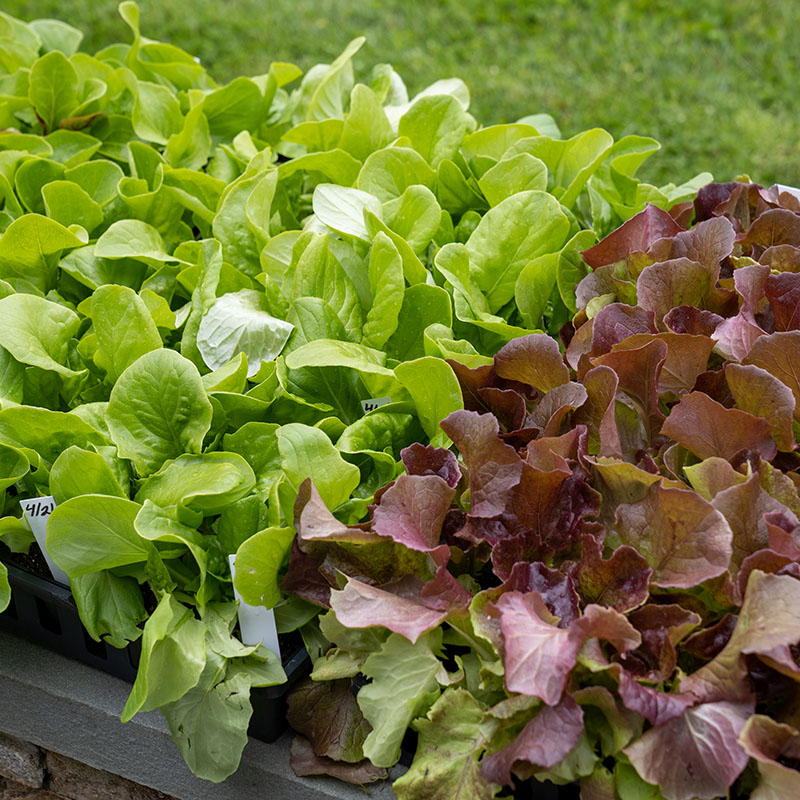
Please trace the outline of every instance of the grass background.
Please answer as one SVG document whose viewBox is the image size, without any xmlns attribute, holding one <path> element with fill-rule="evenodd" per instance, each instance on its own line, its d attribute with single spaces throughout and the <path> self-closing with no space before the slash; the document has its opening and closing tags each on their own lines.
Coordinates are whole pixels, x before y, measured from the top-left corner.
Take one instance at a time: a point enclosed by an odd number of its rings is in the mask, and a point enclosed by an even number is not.
<svg viewBox="0 0 800 800">
<path fill-rule="evenodd" d="M 199 58 L 220 83 L 238 75 L 264 72 L 272 60 L 294 62 L 304 69 L 333 59 L 351 38 L 364 33 L 369 40 L 356 58 L 356 69 L 366 76 L 374 63 L 389 62 L 403 76 L 412 94 L 440 77 L 461 76 L 473 93 L 472 112 L 483 125 L 514 120 L 530 113 L 551 112 L 566 137 L 589 127 L 605 127 L 617 138 L 630 132 L 654 136 L 664 148 L 645 165 L 641 174 L 656 183 L 682 181 L 705 169 L 721 181 L 746 173 L 765 186 L 776 181 L 800 186 L 800 23 L 800 1 L 791 0 L 438 0 L 140 0 L 143 35 L 177 44 Z M 127 29 L 117 15 L 115 0 L 3 0 L 3 10 L 21 18 L 58 17 L 85 31 L 83 48 L 91 52 L 114 41 L 129 40 Z"/>
</svg>

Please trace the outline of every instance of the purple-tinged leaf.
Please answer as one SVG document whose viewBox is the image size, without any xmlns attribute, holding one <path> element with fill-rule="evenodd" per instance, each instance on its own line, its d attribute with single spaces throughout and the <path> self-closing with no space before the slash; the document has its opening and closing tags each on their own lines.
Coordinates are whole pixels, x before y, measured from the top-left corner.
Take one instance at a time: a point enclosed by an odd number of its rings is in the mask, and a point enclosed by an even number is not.
<svg viewBox="0 0 800 800">
<path fill-rule="evenodd" d="M 760 779 L 759 783 L 751 796 L 752 800 L 783 800 L 800 796 L 800 733 L 790 725 L 779 723 L 767 716 L 758 714 L 749 719 L 740 734 L 739 743 L 747 754 L 756 760 Z"/>
<path fill-rule="evenodd" d="M 711 337 L 718 325 L 723 321 L 723 317 L 710 311 L 704 310 L 691 306 L 679 306 L 669 311 L 664 317 L 663 321 L 667 328 L 678 334 L 687 334 Z"/>
<path fill-rule="evenodd" d="M 683 305 L 700 305 L 703 298 L 713 285 L 712 276 L 706 266 L 686 258 L 678 258 L 653 264 L 644 269 L 637 280 L 637 296 L 639 305 L 654 314 L 657 326 L 664 331 L 666 327 L 663 322 L 664 316 L 673 308 Z"/>
<path fill-rule="evenodd" d="M 628 615 L 628 619 L 640 633 L 642 637 L 642 643 L 638 648 L 620 656 L 618 661 L 637 678 L 653 682 L 665 681 L 671 678 L 677 666 L 677 644 L 701 622 L 700 616 L 675 604 L 659 605 L 651 603 L 635 610 Z"/>
<path fill-rule="evenodd" d="M 506 431 L 516 431 L 524 426 L 527 408 L 525 398 L 518 392 L 512 389 L 502 389 L 495 387 L 484 387 L 477 390 L 478 395 L 486 407 L 498 420 L 502 428 Z"/>
<path fill-rule="evenodd" d="M 591 354 L 600 355 L 611 351 L 613 346 L 633 335 L 652 333 L 656 333 L 655 319 L 652 311 L 647 310 L 640 306 L 632 306 L 621 303 L 612 303 L 599 310 L 593 319 L 591 345 Z"/>
<path fill-rule="evenodd" d="M 659 395 L 666 393 L 678 395 L 691 391 L 694 387 L 698 376 L 706 370 L 708 361 L 715 344 L 714 340 L 707 336 L 681 334 L 668 332 L 656 334 L 641 334 L 632 336 L 615 346 L 613 351 L 635 349 L 655 340 L 663 341 L 667 346 L 667 354 L 659 376 L 657 391 Z"/>
<path fill-rule="evenodd" d="M 309 741 L 301 736 L 297 736 L 292 740 L 290 755 L 290 765 L 297 776 L 320 775 L 329 775 L 344 781 L 358 785 L 370 783 L 388 778 L 388 769 L 376 767 L 367 759 L 354 764 L 334 760 L 330 758 L 316 756 Z"/>
<path fill-rule="evenodd" d="M 554 767 L 564 759 L 577 743 L 583 731 L 583 711 L 570 696 L 566 694 L 558 705 L 543 708 L 535 717 L 528 722 L 514 741 L 504 748 L 485 757 L 482 762 L 483 775 L 490 782 L 513 787 L 512 772 L 529 774 L 532 767 L 545 768 Z"/>
<path fill-rule="evenodd" d="M 566 629 L 579 615 L 579 601 L 572 578 L 539 562 L 517 562 L 513 567 L 509 576 L 503 585 L 505 590 L 526 593 L 537 590 L 551 615 L 559 618 L 558 627 Z"/>
<path fill-rule="evenodd" d="M 493 416 L 460 410 L 452 413 L 441 423 L 441 427 L 457 446 L 462 455 L 469 473 L 471 500 L 470 516 L 489 518 L 497 516 L 505 510 L 507 493 L 519 482 L 523 464 L 513 447 L 505 444 L 498 439 L 499 427 L 497 421 Z"/>
<path fill-rule="evenodd" d="M 611 608 L 623 614 L 641 605 L 647 600 L 650 578 L 653 571 L 645 558 L 637 553 L 636 549 L 626 546 L 618 547 L 609 559 L 602 560 L 602 545 L 592 536 L 584 534 L 581 538 L 581 560 L 577 566 L 576 576 L 580 592 L 585 601 Z"/>
<path fill-rule="evenodd" d="M 545 334 L 532 334 L 509 341 L 494 357 L 494 368 L 497 375 L 502 378 L 528 384 L 542 392 L 546 392 L 569 381 L 569 372 L 555 340 Z"/>
<path fill-rule="evenodd" d="M 619 695 L 626 708 L 639 714 L 653 725 L 660 725 L 683 715 L 685 711 L 698 703 L 698 698 L 690 693 L 672 693 L 660 691 L 652 687 L 641 684 L 624 669 L 618 668 Z"/>
<path fill-rule="evenodd" d="M 682 649 L 699 659 L 710 660 L 720 653 L 730 639 L 738 619 L 738 615 L 727 613 L 717 623 L 694 634 L 682 644 Z"/>
<path fill-rule="evenodd" d="M 759 259 L 759 263 L 769 266 L 771 270 L 783 273 L 783 272 L 794 273 L 800 272 L 800 248 L 789 245 L 777 245 L 766 249 Z"/>
<path fill-rule="evenodd" d="M 494 385 L 495 379 L 494 368 L 489 364 L 472 369 L 452 359 L 448 359 L 447 363 L 451 366 L 458 380 L 462 393 L 464 404 L 466 410 L 484 413 L 490 410 L 478 393 L 479 389 Z"/>
<path fill-rule="evenodd" d="M 773 512 L 765 515 L 764 519 L 767 529 L 770 548 L 783 555 L 794 560 L 800 559 L 800 527 L 794 514 L 782 512 L 778 513 Z"/>
<path fill-rule="evenodd" d="M 643 346 L 630 350 L 613 352 L 590 359 L 594 366 L 604 365 L 612 368 L 617 374 L 619 381 L 619 389 L 626 393 L 637 407 L 643 420 L 649 441 L 652 443 L 660 428 L 664 418 L 659 408 L 657 387 L 661 372 L 667 353 L 667 346 L 663 341 L 655 340 Z"/>
<path fill-rule="evenodd" d="M 583 384 L 587 392 L 587 399 L 581 408 L 577 410 L 573 417 L 573 423 L 577 425 L 585 424 L 588 430 L 588 444 L 589 452 L 603 457 L 622 458 L 622 451 L 615 416 L 615 402 L 618 380 L 616 373 L 610 367 L 601 365 L 591 369 L 583 376 Z"/>
<path fill-rule="evenodd" d="M 615 294 L 617 280 L 614 275 L 613 267 L 605 266 L 595 269 L 584 276 L 575 287 L 576 301 L 576 307 L 580 310 L 584 310 L 589 302 L 596 297 Z"/>
<path fill-rule="evenodd" d="M 763 249 L 780 245 L 789 245 L 795 247 L 800 247 L 800 216 L 791 211 L 781 208 L 767 209 L 757 217 L 739 240 L 742 245 L 756 245 Z"/>
<path fill-rule="evenodd" d="M 750 681 L 755 685 L 756 697 L 760 702 L 771 699 L 790 690 L 794 692 L 796 682 L 800 682 L 800 665 L 796 657 L 797 645 L 792 648 L 780 648 L 761 654 L 757 657 L 747 657 Z M 793 564 L 786 568 L 794 571 L 793 578 L 797 579 L 797 565 Z"/>
<path fill-rule="evenodd" d="M 795 577 L 800 577 L 800 564 L 794 563 L 795 559 L 767 548 L 752 553 L 743 560 L 737 578 L 737 587 L 741 598 L 745 594 L 747 582 L 751 573 L 756 570 L 771 574 L 791 575 Z"/>
<path fill-rule="evenodd" d="M 751 225 L 753 220 L 769 209 L 777 206 L 778 202 L 777 193 L 766 190 L 758 184 L 733 183 L 724 185 L 732 187 L 727 198 L 721 201 L 713 211 L 713 216 L 725 216 L 730 219 L 737 231 L 746 231 Z"/>
<path fill-rule="evenodd" d="M 730 570 L 734 578 L 745 558 L 769 545 L 769 538 L 766 521 L 762 518 L 769 512 L 780 512 L 786 510 L 784 506 L 761 488 L 759 474 L 754 473 L 745 482 L 720 491 L 711 502 L 714 508 L 721 512 L 728 522 L 733 534 Z"/>
<path fill-rule="evenodd" d="M 344 589 L 330 591 L 330 605 L 340 623 L 349 628 L 365 628 L 375 626 L 381 626 L 408 639 L 412 644 L 416 643 L 420 636 L 438 626 L 446 618 L 447 613 L 426 608 L 418 602 L 350 578 Z"/>
<path fill-rule="evenodd" d="M 534 409 L 530 412 L 525 420 L 525 427 L 535 427 L 541 429 L 543 437 L 550 437 L 557 436 L 561 428 L 561 424 L 568 413 L 584 404 L 588 396 L 585 387 L 580 383 L 570 381 L 554 388 L 547 392 Z"/>
<path fill-rule="evenodd" d="M 744 361 L 758 339 L 767 334 L 756 322 L 746 318 L 741 313 L 736 316 L 726 319 L 717 327 L 711 337 L 715 339 L 717 351 L 726 358 L 736 361 Z"/>
<path fill-rule="evenodd" d="M 776 662 L 791 658 L 790 647 L 800 641 L 800 582 L 791 576 L 773 575 L 756 570 L 750 574 L 742 605 L 734 632 L 723 650 L 710 662 L 681 681 L 681 690 L 691 692 L 708 701 L 723 699 L 742 700 L 752 697 L 744 655 L 767 655 Z"/>
<path fill-rule="evenodd" d="M 800 213 L 800 200 L 793 192 L 782 189 L 778 184 L 774 184 L 767 190 L 770 194 L 777 193 L 778 195 L 780 207 L 785 208 L 795 213 Z"/>
<path fill-rule="evenodd" d="M 730 608 L 739 605 L 741 598 L 737 593 L 737 589 L 735 584 L 729 571 L 725 571 L 724 573 L 703 583 L 702 587 L 708 598 L 712 607 L 723 608 Z"/>
<path fill-rule="evenodd" d="M 651 486 L 660 480 L 660 476 L 646 471 L 631 463 L 616 459 L 587 457 L 585 461 L 592 466 L 595 476 L 595 485 L 602 495 L 600 514 L 601 521 L 609 525 L 613 523 L 618 505 L 638 502 L 646 497 Z"/>
<path fill-rule="evenodd" d="M 668 213 L 649 203 L 644 210 L 633 217 L 593 247 L 581 253 L 586 263 L 595 268 L 615 263 L 623 260 L 632 252 L 646 252 L 657 239 L 673 236 L 683 230 Z"/>
<path fill-rule="evenodd" d="M 597 511 L 599 504 L 599 495 L 589 487 L 582 472 L 571 473 L 560 470 L 542 471 L 525 464 L 519 484 L 512 488 L 510 495 L 510 509 L 516 519 L 507 523 L 516 534 L 512 537 L 502 537 L 494 545 L 492 560 L 495 574 L 502 579 L 506 578 L 517 561 L 540 561 L 555 552 L 563 551 L 571 547 L 580 531 L 584 517 Z"/>
<path fill-rule="evenodd" d="M 313 681 L 306 678 L 293 688 L 287 699 L 287 720 L 292 729 L 306 738 L 315 755 L 349 763 L 359 762 L 363 760 L 362 744 L 371 728 L 358 707 L 352 689 L 352 682 L 349 678 L 330 681 Z"/>
<path fill-rule="evenodd" d="M 800 421 L 800 372 L 797 367 L 798 352 L 800 352 L 800 331 L 775 332 L 770 335 L 760 337 L 753 345 L 743 363 L 757 366 L 765 370 L 789 387 L 795 398 L 794 418 Z"/>
<path fill-rule="evenodd" d="M 742 304 L 738 314 L 723 321 L 712 334 L 717 343 L 717 350 L 726 357 L 738 361 L 743 361 L 758 338 L 767 333 L 756 322 L 755 315 L 758 304 L 763 297 L 767 278 L 770 268 L 756 264 L 737 269 L 734 273 L 734 281 L 737 293 L 742 297 Z"/>
<path fill-rule="evenodd" d="M 635 282 L 629 279 L 617 277 L 613 266 L 605 266 L 596 269 L 585 276 L 577 285 L 575 289 L 576 308 L 583 311 L 593 299 L 606 296 L 633 307 L 636 303 L 636 291 Z M 647 259 L 646 264 L 652 263 Z"/>
<path fill-rule="evenodd" d="M 768 461 L 775 457 L 777 448 L 770 434 L 770 425 L 763 419 L 737 409 L 727 409 L 701 392 L 696 391 L 685 395 L 672 408 L 661 429 L 661 433 L 677 442 L 701 459 L 717 456 L 729 460 L 743 451 L 756 452 Z"/>
<path fill-rule="evenodd" d="M 460 533 L 465 527 L 467 520 L 466 512 L 459 508 L 451 508 L 446 515 L 442 530 L 442 536 L 447 545 L 452 548 L 456 547 L 464 551 L 471 549 L 474 543 L 460 537 Z"/>
<path fill-rule="evenodd" d="M 501 432 L 499 437 L 502 441 L 515 449 L 515 450 L 520 451 L 525 448 L 542 433 L 537 427 L 527 427 L 523 421 L 523 427 L 517 430 L 508 432 Z"/>
<path fill-rule="evenodd" d="M 748 757 L 738 742 L 738 737 L 752 711 L 752 706 L 746 703 L 717 702 L 700 705 L 688 709 L 680 716 L 652 728 L 624 750 L 639 775 L 647 782 L 658 785 L 666 800 L 709 800 L 727 795 L 728 789 L 747 765 Z"/>
<path fill-rule="evenodd" d="M 319 570 L 319 563 L 300 549 L 297 538 L 293 541 L 289 565 L 286 573 L 280 584 L 281 589 L 285 592 L 293 594 L 311 603 L 325 608 L 329 608 L 329 601 L 331 585 L 322 575 Z"/>
<path fill-rule="evenodd" d="M 347 526 L 337 520 L 328 509 L 311 480 L 307 479 L 301 484 L 295 506 L 295 522 L 300 548 L 307 552 L 310 545 L 315 542 L 325 542 L 372 543 L 386 540 L 360 526 Z"/>
<path fill-rule="evenodd" d="M 573 335 L 567 347 L 565 354 L 565 360 L 576 373 L 580 379 L 590 367 L 589 358 L 591 351 L 594 319 L 590 319 L 581 325 Z"/>
<path fill-rule="evenodd" d="M 685 636 L 700 624 L 701 620 L 699 615 L 676 604 L 651 603 L 634 610 L 627 616 L 629 620 L 643 635 L 643 644 L 645 644 L 645 635 L 646 631 L 662 630 L 666 632 L 669 640 L 673 645 L 677 645 Z"/>
<path fill-rule="evenodd" d="M 780 450 L 788 452 L 793 450 L 796 445 L 792 424 L 796 403 L 791 389 L 767 371 L 751 364 L 743 365 L 730 363 L 725 366 L 725 377 L 737 407 L 741 410 L 764 419 L 770 424 L 772 436 Z"/>
<path fill-rule="evenodd" d="M 448 560 L 450 551 L 447 545 L 414 550 L 395 540 L 364 529 L 368 524 L 357 526 L 345 526 L 338 522 L 326 508 L 313 486 L 304 482 L 295 508 L 298 549 L 312 558 L 317 566 L 317 572 L 330 587 L 336 587 L 338 573 L 373 584 L 384 584 L 408 576 L 415 576 L 424 580 L 431 576 L 432 567 Z M 294 550 L 287 575 L 281 585 L 285 589 L 321 605 L 328 606 L 328 599 L 323 597 L 324 585 L 316 577 L 310 562 L 295 556 Z M 453 491 L 439 477 L 431 476 L 424 480 L 435 480 L 449 492 Z M 303 581 L 309 581 L 309 589 L 304 588 Z"/>
<path fill-rule="evenodd" d="M 577 425 L 561 436 L 541 437 L 528 443 L 525 449 L 525 462 L 536 469 L 545 471 L 560 470 L 566 472 L 572 472 L 569 461 L 577 461 L 585 452 L 585 445 L 586 431 L 583 426 Z"/>
<path fill-rule="evenodd" d="M 759 462 L 755 459 L 750 459 L 751 467 L 757 467 L 760 476 L 762 488 L 789 509 L 796 517 L 800 519 L 800 486 L 793 481 L 789 473 L 785 473 L 763 460 Z"/>
<path fill-rule="evenodd" d="M 800 326 L 800 273 L 792 273 L 786 272 L 778 275 L 768 275 L 765 286 L 765 292 L 773 311 L 776 331 L 797 330 Z"/>
<path fill-rule="evenodd" d="M 408 475 L 417 475 L 422 476 L 437 475 L 445 481 L 450 487 L 455 488 L 461 479 L 461 472 L 455 454 L 447 449 L 423 445 L 419 443 L 415 443 L 403 449 L 400 454 Z"/>
<path fill-rule="evenodd" d="M 749 264 L 736 269 L 733 274 L 735 288 L 741 299 L 740 313 L 744 314 L 750 319 L 754 319 L 759 305 L 765 294 L 766 283 L 770 273 L 769 267 L 759 264 Z"/>
<path fill-rule="evenodd" d="M 762 714 L 755 714 L 747 722 L 739 738 L 739 742 L 750 757 L 757 760 L 761 781 L 752 796 L 758 800 L 783 800 L 788 797 L 795 797 L 800 791 L 800 733 L 790 725 L 786 725 Z"/>
<path fill-rule="evenodd" d="M 455 489 L 437 475 L 400 475 L 392 486 L 381 496 L 380 503 L 374 510 L 373 529 L 376 534 L 389 538 L 411 549 L 426 552 L 434 550 L 440 543 L 443 523 L 455 495 Z"/>
<path fill-rule="evenodd" d="M 691 458 L 691 454 L 679 444 L 675 443 L 666 446 L 661 453 L 661 459 L 663 466 L 659 472 L 663 472 L 667 478 L 675 481 L 680 482 L 682 478 L 682 473 Z"/>
<path fill-rule="evenodd" d="M 740 186 L 738 182 L 716 183 L 712 182 L 701 188 L 698 192 L 694 201 L 695 218 L 698 223 L 713 217 L 715 211 L 721 204 L 729 199 L 733 190 Z"/>
<path fill-rule="evenodd" d="M 623 543 L 633 547 L 646 558 L 653 569 L 651 583 L 666 588 L 691 588 L 726 571 L 731 558 L 731 529 L 722 514 L 693 491 L 665 487 L 659 484 L 652 484 L 645 498 L 635 503 L 618 506 L 615 529 Z"/>
<path fill-rule="evenodd" d="M 694 205 L 692 199 L 674 204 L 668 210 L 670 214 L 677 223 L 686 229 L 690 225 L 694 216 Z"/>
<path fill-rule="evenodd" d="M 434 578 L 422 585 L 419 591 L 419 598 L 423 605 L 431 610 L 445 611 L 449 613 L 466 610 L 473 598 L 472 594 L 448 571 L 446 565 L 442 564 L 438 568 Z"/>
<path fill-rule="evenodd" d="M 508 691 L 539 697 L 550 706 L 559 702 L 580 650 L 587 638 L 596 637 L 609 641 L 621 652 L 637 647 L 642 638 L 621 613 L 594 605 L 587 606 L 583 615 L 567 629 L 558 628 L 547 620 L 552 619 L 539 593 L 506 592 L 496 602 L 505 646 L 505 682 Z"/>
<path fill-rule="evenodd" d="M 732 253 L 736 234 L 734 229 L 729 220 L 723 217 L 717 217 L 700 222 L 692 229 L 680 232 L 671 239 L 671 249 L 668 258 L 673 259 L 684 257 L 704 265 L 709 271 L 713 286 L 719 275 L 719 263 Z"/>
</svg>

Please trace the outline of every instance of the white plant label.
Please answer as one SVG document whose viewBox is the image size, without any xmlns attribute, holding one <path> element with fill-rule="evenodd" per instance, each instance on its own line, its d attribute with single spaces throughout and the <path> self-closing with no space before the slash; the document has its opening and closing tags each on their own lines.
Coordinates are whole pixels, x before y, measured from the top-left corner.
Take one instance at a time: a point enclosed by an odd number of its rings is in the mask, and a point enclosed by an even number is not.
<svg viewBox="0 0 800 800">
<path fill-rule="evenodd" d="M 784 185 L 776 184 L 779 192 L 787 192 L 793 195 L 800 200 L 800 188 Z"/>
<path fill-rule="evenodd" d="M 46 548 L 46 538 L 47 522 L 56 505 L 53 496 L 30 498 L 20 501 L 23 512 L 52 574 L 54 579 L 64 586 L 69 587 L 69 579 L 66 573 L 51 560 Z"/>
<path fill-rule="evenodd" d="M 392 402 L 392 397 L 382 397 L 380 398 L 372 398 L 360 400 L 364 415 L 380 407 L 388 404 Z"/>
<path fill-rule="evenodd" d="M 234 594 L 239 603 L 238 616 L 242 641 L 246 645 L 255 645 L 263 642 L 264 646 L 281 659 L 276 623 L 273 609 L 267 609 L 263 606 L 255 607 L 244 603 L 234 584 Z M 235 554 L 228 556 L 232 579 L 235 578 Z"/>
</svg>

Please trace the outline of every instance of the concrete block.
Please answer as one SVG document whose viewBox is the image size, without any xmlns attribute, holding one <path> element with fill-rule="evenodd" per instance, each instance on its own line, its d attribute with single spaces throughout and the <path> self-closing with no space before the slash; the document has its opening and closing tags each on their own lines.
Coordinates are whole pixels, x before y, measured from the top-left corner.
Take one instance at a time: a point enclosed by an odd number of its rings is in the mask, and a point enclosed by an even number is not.
<svg viewBox="0 0 800 800">
<path fill-rule="evenodd" d="M 152 788 L 137 784 L 109 772 L 91 767 L 81 762 L 50 751 L 46 755 L 46 764 L 49 777 L 49 790 L 68 800 L 172 800 L 170 797 Z"/>
<path fill-rule="evenodd" d="M 240 770 L 223 783 L 215 784 L 197 779 L 189 771 L 171 737 L 163 717 L 157 711 L 140 714 L 124 725 L 118 720 L 131 686 L 120 680 L 6 633 L 0 631 L 0 731 L 101 770 L 107 771 L 181 800 L 356 800 L 364 800 L 364 789 L 327 778 L 297 778 L 289 766 L 290 733 L 285 734 L 273 745 L 251 739 L 245 749 Z M 388 782 L 369 786 L 370 800 L 392 800 L 394 795 Z"/>
<path fill-rule="evenodd" d="M 32 794 L 21 795 L 18 797 L 10 798 L 10 800 L 64 800 L 64 798 L 53 793 L 47 790 L 39 790 L 41 791 L 36 791 Z"/>
<path fill-rule="evenodd" d="M 27 800 L 31 795 L 31 788 L 10 780 L 0 777 L 0 800 L 19 800 L 19 798 L 24 798 Z M 51 800 L 48 798 L 43 798 L 40 800 Z"/>
<path fill-rule="evenodd" d="M 28 742 L 0 733 L 0 775 L 10 780 L 29 788 L 38 788 L 42 786 L 44 778 L 44 772 L 42 755 L 39 749 Z"/>
</svg>

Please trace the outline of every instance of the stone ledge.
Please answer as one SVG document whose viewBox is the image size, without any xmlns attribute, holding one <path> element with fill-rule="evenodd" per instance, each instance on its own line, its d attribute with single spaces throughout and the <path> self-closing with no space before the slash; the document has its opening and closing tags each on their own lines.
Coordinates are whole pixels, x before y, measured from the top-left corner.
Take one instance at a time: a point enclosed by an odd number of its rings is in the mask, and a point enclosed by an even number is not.
<svg viewBox="0 0 800 800">
<path fill-rule="evenodd" d="M 0 633 L 0 732 L 183 800 L 261 800 L 268 795 L 271 800 L 364 800 L 365 792 L 361 787 L 350 786 L 330 778 L 297 778 L 289 766 L 290 734 L 285 734 L 273 745 L 251 739 L 245 749 L 239 771 L 220 785 L 196 779 L 187 768 L 171 738 L 165 721 L 158 711 L 140 714 L 124 725 L 118 720 L 131 686 L 120 680 L 6 633 Z M 369 796 L 375 800 L 391 800 L 394 796 L 388 782 L 369 787 Z"/>
</svg>

